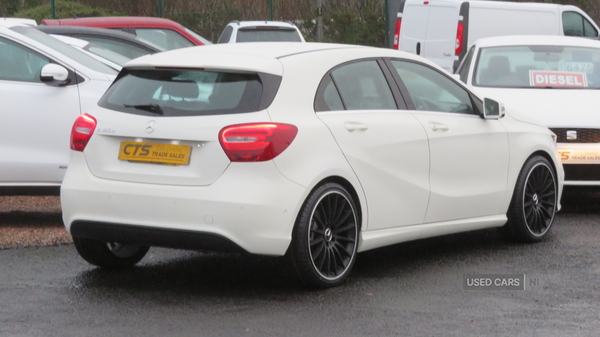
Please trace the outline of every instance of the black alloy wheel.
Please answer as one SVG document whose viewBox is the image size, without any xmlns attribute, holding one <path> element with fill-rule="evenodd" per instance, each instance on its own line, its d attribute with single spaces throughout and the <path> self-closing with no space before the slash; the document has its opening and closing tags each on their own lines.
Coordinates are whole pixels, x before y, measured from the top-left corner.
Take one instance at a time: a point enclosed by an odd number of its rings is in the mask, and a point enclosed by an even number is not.
<svg viewBox="0 0 600 337">
<path fill-rule="evenodd" d="M 558 201 L 557 180 L 553 169 L 548 160 L 540 156 L 534 156 L 527 161 L 523 167 L 518 178 L 508 214 L 508 223 L 500 229 L 503 234 L 510 239 L 522 242 L 538 242 L 545 238 L 548 234 L 553 223 Z"/>
<path fill-rule="evenodd" d="M 308 197 L 301 210 L 294 229 L 290 254 L 295 268 L 302 281 L 308 284 L 317 287 L 329 287 L 338 285 L 347 277 L 355 262 L 357 253 L 359 232 L 359 222 L 355 204 L 351 196 L 341 185 L 334 183 L 327 183 L 315 189 Z"/>
</svg>

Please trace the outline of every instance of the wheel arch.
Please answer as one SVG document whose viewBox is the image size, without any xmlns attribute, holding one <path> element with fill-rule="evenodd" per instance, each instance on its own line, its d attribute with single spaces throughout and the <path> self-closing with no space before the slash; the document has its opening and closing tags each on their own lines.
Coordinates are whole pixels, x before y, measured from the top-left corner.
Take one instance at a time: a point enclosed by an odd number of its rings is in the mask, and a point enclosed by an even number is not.
<svg viewBox="0 0 600 337">
<path fill-rule="evenodd" d="M 322 185 L 329 182 L 336 183 L 340 185 L 345 188 L 353 199 L 356 207 L 357 216 L 360 221 L 359 226 L 359 231 L 362 230 L 364 221 L 363 217 L 363 213 L 361 204 L 361 200 L 358 193 L 354 187 L 349 181 L 344 178 L 340 176 L 330 176 L 323 179 L 316 184 L 311 191 L 311 193 L 317 188 Z"/>
<path fill-rule="evenodd" d="M 538 150 L 532 154 L 526 159 L 528 160 L 534 156 L 539 155 L 546 159 L 551 165 L 556 180 L 557 186 L 556 185 L 557 191 L 557 211 L 561 209 L 561 204 L 560 202 L 562 195 L 564 176 L 562 169 L 562 164 L 559 160 L 557 156 L 553 156 L 546 151 L 542 150 Z M 559 167 L 556 165 L 560 165 L 560 173 L 559 171 Z"/>
<path fill-rule="evenodd" d="M 350 181 L 343 177 L 338 175 L 333 175 L 324 178 L 317 182 L 307 194 L 307 197 L 302 201 L 302 205 L 304 205 L 311 194 L 317 189 L 321 186 L 327 183 L 336 183 L 340 185 L 345 188 L 353 199 L 356 208 L 357 214 L 359 221 L 359 233 L 360 233 L 363 227 L 364 222 L 363 215 L 364 213 L 361 199 L 358 192 Z M 294 221 L 294 226 L 299 216 L 302 211 L 302 207 L 300 207 Z M 291 244 L 290 240 L 290 244 L 287 249 L 285 255 L 289 255 Z M 359 239 L 361 236 L 359 235 Z M 360 241 L 359 244 L 360 247 Z"/>
</svg>

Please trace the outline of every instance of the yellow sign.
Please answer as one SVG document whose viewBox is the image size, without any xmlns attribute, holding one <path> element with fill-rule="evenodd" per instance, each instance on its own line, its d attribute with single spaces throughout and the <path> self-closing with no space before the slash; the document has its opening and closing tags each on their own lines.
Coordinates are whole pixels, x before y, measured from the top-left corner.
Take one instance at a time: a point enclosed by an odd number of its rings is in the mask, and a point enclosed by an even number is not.
<svg viewBox="0 0 600 337">
<path fill-rule="evenodd" d="M 152 163 L 158 163 L 172 165 L 185 165 L 189 164 L 191 147 L 186 145 L 178 145 L 157 143 L 135 142 L 121 142 L 118 159 L 122 160 Z"/>
</svg>

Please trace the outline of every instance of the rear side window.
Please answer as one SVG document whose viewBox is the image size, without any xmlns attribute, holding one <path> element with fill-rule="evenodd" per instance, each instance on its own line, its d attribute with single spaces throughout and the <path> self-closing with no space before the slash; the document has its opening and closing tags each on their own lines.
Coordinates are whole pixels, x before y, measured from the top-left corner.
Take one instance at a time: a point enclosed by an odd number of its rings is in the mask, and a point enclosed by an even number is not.
<svg viewBox="0 0 600 337">
<path fill-rule="evenodd" d="M 268 42 L 272 41 L 279 42 L 300 42 L 302 41 L 298 32 L 296 29 L 276 28 L 269 28 L 254 27 L 250 28 L 245 28 L 239 29 L 237 33 L 236 42 Z"/>
<path fill-rule="evenodd" d="M 584 17 L 580 14 L 576 12 L 563 12 L 562 17 L 563 23 L 563 27 L 564 35 L 569 36 L 597 37 L 598 37 L 598 32 L 592 24 Z"/>
<path fill-rule="evenodd" d="M 331 74 L 346 109 L 349 110 L 368 110 L 391 109 L 397 109 L 392 92 L 386 79 L 376 60 L 368 60 L 348 64 L 333 70 Z"/>
<path fill-rule="evenodd" d="M 276 87 L 265 90 L 261 74 L 235 73 L 195 70 L 183 70 L 125 69 L 101 99 L 99 105 L 106 108 L 133 114 L 159 116 L 186 116 L 209 115 L 252 112 L 265 108 L 270 102 L 265 102 L 262 96 L 270 96 L 271 102 L 274 96 L 269 94 L 277 91 Z M 279 86 L 279 81 L 266 81 L 271 86 Z"/>
</svg>

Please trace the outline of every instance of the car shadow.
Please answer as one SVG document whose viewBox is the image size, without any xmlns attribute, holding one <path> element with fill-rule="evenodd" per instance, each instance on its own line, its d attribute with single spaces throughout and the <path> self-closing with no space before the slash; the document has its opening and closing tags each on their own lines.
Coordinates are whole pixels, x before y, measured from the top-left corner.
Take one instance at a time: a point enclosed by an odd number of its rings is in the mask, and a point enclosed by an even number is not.
<svg viewBox="0 0 600 337">
<path fill-rule="evenodd" d="M 567 189 L 563 201 L 563 208 L 556 220 L 555 227 L 546 240 L 532 245 L 507 242 L 492 228 L 402 243 L 360 253 L 350 277 L 339 287 L 328 289 L 307 288 L 298 280 L 287 258 L 221 253 L 210 253 L 152 248 L 144 260 L 134 268 L 122 271 L 108 271 L 90 266 L 73 279 L 70 289 L 78 296 L 97 296 L 105 298 L 124 296 L 145 296 L 158 292 L 173 300 L 211 300 L 227 298 L 248 299 L 273 299 L 279 301 L 290 301 L 310 293 L 333 295 L 361 288 L 385 278 L 391 278 L 400 283 L 415 285 L 414 276 L 425 273 L 441 275 L 450 271 L 468 272 L 478 268 L 477 263 L 484 261 L 499 261 L 493 265 L 499 271 L 509 273 L 520 272 L 512 263 L 520 260 L 532 249 L 545 251 L 551 255 L 554 248 L 569 237 L 569 227 L 560 227 L 560 214 L 568 218 L 582 214 L 586 217 L 600 213 L 600 192 L 593 189 Z"/>
</svg>

